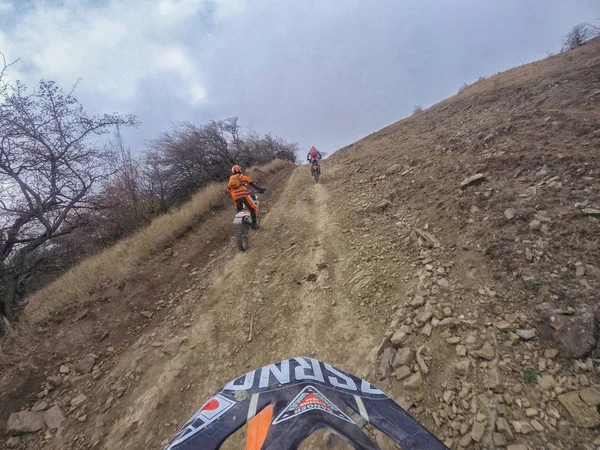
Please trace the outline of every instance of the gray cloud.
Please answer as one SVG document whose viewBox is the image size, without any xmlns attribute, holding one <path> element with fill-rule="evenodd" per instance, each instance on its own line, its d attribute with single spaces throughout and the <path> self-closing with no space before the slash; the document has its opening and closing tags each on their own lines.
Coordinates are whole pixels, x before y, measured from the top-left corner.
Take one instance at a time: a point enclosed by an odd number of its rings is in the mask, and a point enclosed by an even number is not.
<svg viewBox="0 0 600 450">
<path fill-rule="evenodd" d="M 136 114 L 144 125 L 128 135 L 134 147 L 178 121 L 187 120 L 198 123 L 234 115 L 240 117 L 242 124 L 263 132 L 270 131 L 299 142 L 304 148 L 312 144 L 330 152 L 409 114 L 416 103 L 427 106 L 455 93 L 459 86 L 482 75 L 488 75 L 546 56 L 546 51 L 558 51 L 562 35 L 574 24 L 600 18 L 600 5 L 597 0 L 482 1 L 478 0 L 431 1 L 417 0 L 345 1 L 307 0 L 293 2 L 270 0 L 139 0 L 120 1 L 46 0 L 28 1 L 0 0 L 0 51 L 23 60 L 11 75 L 31 83 L 40 78 L 54 79 L 66 87 L 82 77 L 77 93 L 86 108 L 97 112 L 119 110 Z"/>
</svg>

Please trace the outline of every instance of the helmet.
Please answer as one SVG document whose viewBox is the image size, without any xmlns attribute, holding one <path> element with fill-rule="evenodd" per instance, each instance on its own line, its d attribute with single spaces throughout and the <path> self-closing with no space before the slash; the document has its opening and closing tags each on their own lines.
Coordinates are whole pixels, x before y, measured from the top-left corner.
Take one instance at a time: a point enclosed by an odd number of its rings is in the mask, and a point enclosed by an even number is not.
<svg viewBox="0 0 600 450">
<path fill-rule="evenodd" d="M 231 170 L 232 172 L 232 174 L 239 174 L 243 173 L 243 169 L 238 165 L 234 165 Z"/>
</svg>

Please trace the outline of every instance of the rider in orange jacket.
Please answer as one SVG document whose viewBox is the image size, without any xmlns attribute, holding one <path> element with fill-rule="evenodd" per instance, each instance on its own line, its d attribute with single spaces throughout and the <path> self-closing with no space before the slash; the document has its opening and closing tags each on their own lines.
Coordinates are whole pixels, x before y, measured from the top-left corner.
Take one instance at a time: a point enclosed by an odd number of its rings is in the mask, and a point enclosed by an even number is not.
<svg viewBox="0 0 600 450">
<path fill-rule="evenodd" d="M 232 168 L 232 174 L 228 182 L 227 191 L 231 196 L 236 205 L 238 212 L 242 211 L 245 204 L 251 213 L 253 229 L 257 227 L 258 209 L 250 195 L 247 186 L 250 185 L 258 191 L 264 193 L 266 190 L 255 184 L 248 176 L 244 174 L 243 169 L 238 165 L 234 165 Z"/>
</svg>

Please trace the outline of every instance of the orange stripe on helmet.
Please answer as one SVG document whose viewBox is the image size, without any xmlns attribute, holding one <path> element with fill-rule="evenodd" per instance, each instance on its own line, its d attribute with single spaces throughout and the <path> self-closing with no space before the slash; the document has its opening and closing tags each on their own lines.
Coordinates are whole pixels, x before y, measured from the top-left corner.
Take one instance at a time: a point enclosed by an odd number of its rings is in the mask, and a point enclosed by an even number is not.
<svg viewBox="0 0 600 450">
<path fill-rule="evenodd" d="M 246 445 L 246 450 L 261 450 L 262 447 L 265 441 L 269 430 L 273 415 L 273 405 L 269 405 L 248 422 L 248 427 Z"/>
</svg>

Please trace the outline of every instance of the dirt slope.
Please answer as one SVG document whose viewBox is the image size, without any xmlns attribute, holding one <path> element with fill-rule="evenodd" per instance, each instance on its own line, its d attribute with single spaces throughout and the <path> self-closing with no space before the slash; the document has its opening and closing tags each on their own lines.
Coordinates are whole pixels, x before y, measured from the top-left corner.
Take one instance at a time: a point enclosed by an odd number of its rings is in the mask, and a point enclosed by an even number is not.
<svg viewBox="0 0 600 450">
<path fill-rule="evenodd" d="M 304 166 L 270 180 L 262 229 L 252 234 L 251 249 L 244 254 L 234 250 L 230 211 L 221 211 L 175 246 L 175 256 L 162 255 L 140 269 L 139 279 L 101 296 L 84 318 L 51 326 L 45 351 L 22 370 L 28 380 L 2 400 L 2 415 L 42 400 L 61 407 L 67 418 L 61 428 L 9 441 L 19 448 L 128 449 L 159 448 L 212 392 L 229 380 L 255 367 L 297 355 L 314 356 L 376 382 L 453 449 L 468 448 L 555 449 L 595 449 L 600 422 L 595 310 L 600 278 L 599 260 L 600 206 L 600 40 L 580 48 L 476 83 L 450 99 L 342 149 L 323 164 L 323 180 L 315 185 Z M 94 353 L 93 370 L 87 376 L 72 373 L 85 353 Z M 480 178 L 460 188 L 463 180 L 480 172 Z M 324 442 L 319 438 L 304 448 L 321 448 Z M 239 448 L 239 436 L 226 448 Z M 377 436 L 383 449 L 392 447 Z"/>
</svg>

